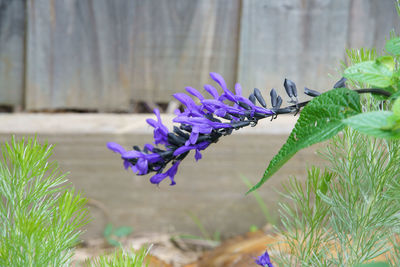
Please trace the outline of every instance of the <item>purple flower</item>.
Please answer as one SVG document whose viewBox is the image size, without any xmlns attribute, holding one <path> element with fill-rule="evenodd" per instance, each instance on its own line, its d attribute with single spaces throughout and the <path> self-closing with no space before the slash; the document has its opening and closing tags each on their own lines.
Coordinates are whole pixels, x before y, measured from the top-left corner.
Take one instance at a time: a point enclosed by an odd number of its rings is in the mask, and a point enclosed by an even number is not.
<svg viewBox="0 0 400 267">
<path fill-rule="evenodd" d="M 158 184 L 167 177 L 169 177 L 171 181 L 170 186 L 175 185 L 176 183 L 174 180 L 174 176 L 176 175 L 178 167 L 181 161 L 176 161 L 168 171 L 164 173 L 158 173 L 152 177 L 150 178 L 150 182 L 154 184 Z"/>
<path fill-rule="evenodd" d="M 157 122 L 153 119 L 146 119 L 147 123 L 153 127 L 154 127 L 154 138 L 155 144 L 168 144 L 167 138 L 168 132 L 168 128 L 164 125 L 162 123 L 160 113 L 158 109 L 154 109 L 154 112 L 157 118 Z"/>
<path fill-rule="evenodd" d="M 206 148 L 210 145 L 210 142 L 205 141 L 195 145 L 186 145 L 179 148 L 174 151 L 173 155 L 176 156 L 180 155 L 184 153 L 193 149 L 196 149 L 195 156 L 196 161 L 197 161 L 202 158 L 200 151 L 205 149 Z"/>
<path fill-rule="evenodd" d="M 124 148 L 120 145 L 114 142 L 108 142 L 107 145 L 108 148 L 114 152 L 121 154 L 121 159 L 123 154 L 126 152 Z M 124 168 L 127 169 L 130 167 L 134 167 L 128 160 L 124 159 L 123 164 Z"/>
<path fill-rule="evenodd" d="M 212 72 L 210 74 L 211 78 L 215 81 L 220 85 L 224 92 L 224 94 L 220 96 L 220 100 L 228 99 L 229 100 L 235 103 L 236 101 L 235 96 L 227 87 L 225 82 L 223 78 L 220 74 Z"/>
<path fill-rule="evenodd" d="M 134 151 L 128 151 L 122 154 L 122 158 L 125 160 L 132 160 L 136 161 L 136 163 L 132 168 L 133 172 L 138 172 L 138 175 L 144 175 L 148 173 L 149 165 L 149 163 L 154 163 L 159 162 L 163 160 L 161 156 L 156 153 L 148 154 L 133 150 Z"/>
<path fill-rule="evenodd" d="M 264 267 L 273 267 L 273 266 L 270 259 L 269 255 L 267 251 L 265 251 L 264 254 L 263 254 L 256 259 L 255 262 L 257 264 Z"/>
<path fill-rule="evenodd" d="M 172 120 L 176 122 L 183 124 L 189 125 L 192 127 L 192 131 L 189 140 L 184 145 L 195 144 L 197 140 L 200 133 L 203 134 L 209 134 L 215 129 L 225 128 L 229 128 L 232 127 L 228 124 L 216 122 L 214 122 L 204 117 L 193 117 L 183 116 L 179 116 Z"/>
</svg>

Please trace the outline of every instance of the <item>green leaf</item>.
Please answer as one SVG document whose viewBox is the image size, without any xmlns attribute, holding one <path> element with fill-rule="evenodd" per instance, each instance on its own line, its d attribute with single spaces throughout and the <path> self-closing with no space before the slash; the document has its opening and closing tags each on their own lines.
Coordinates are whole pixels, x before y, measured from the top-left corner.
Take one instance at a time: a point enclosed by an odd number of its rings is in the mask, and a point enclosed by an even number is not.
<svg viewBox="0 0 400 267">
<path fill-rule="evenodd" d="M 113 227 L 111 223 L 108 223 L 105 228 L 103 232 L 103 236 L 107 238 L 107 237 L 111 236 L 111 235 L 113 231 Z"/>
<path fill-rule="evenodd" d="M 290 159 L 295 154 L 300 150 L 314 144 L 327 140 L 335 135 L 346 126 L 342 123 L 342 119 L 352 116 L 361 112 L 359 95 L 354 91 L 344 88 L 339 88 L 327 92 L 315 98 L 306 105 L 302 111 L 300 116 L 296 124 L 289 137 L 276 156 L 274 156 L 266 170 L 261 180 L 246 193 L 249 193 L 257 189 L 264 183 Z"/>
<path fill-rule="evenodd" d="M 400 98 L 397 98 L 393 105 L 392 109 L 393 113 L 395 116 L 400 118 Z"/>
<path fill-rule="evenodd" d="M 396 38 L 394 38 L 388 41 L 385 46 L 385 49 L 390 53 L 397 56 L 400 55 L 400 38 L 398 37 Z"/>
<path fill-rule="evenodd" d="M 391 56 L 383 56 L 376 59 L 376 61 L 380 63 L 385 65 L 389 70 L 393 72 L 395 67 L 395 62 L 393 57 Z"/>
<path fill-rule="evenodd" d="M 391 86 L 393 83 L 392 77 L 393 73 L 386 65 L 381 63 L 378 61 L 365 61 L 367 62 L 362 62 L 352 66 L 348 67 L 344 72 L 344 77 L 355 81 L 368 84 L 372 86 L 381 87 L 381 88 Z"/>
<path fill-rule="evenodd" d="M 120 227 L 115 230 L 113 234 L 118 237 L 121 237 L 126 236 L 132 233 L 132 231 L 133 231 L 131 227 L 123 226 L 125 227 Z"/>
<path fill-rule="evenodd" d="M 396 138 L 397 134 L 389 129 L 385 129 L 388 125 L 388 119 L 394 114 L 389 111 L 375 111 L 373 112 L 369 112 L 363 113 L 344 119 L 343 118 L 343 122 L 358 131 L 365 134 L 380 138 Z"/>
</svg>

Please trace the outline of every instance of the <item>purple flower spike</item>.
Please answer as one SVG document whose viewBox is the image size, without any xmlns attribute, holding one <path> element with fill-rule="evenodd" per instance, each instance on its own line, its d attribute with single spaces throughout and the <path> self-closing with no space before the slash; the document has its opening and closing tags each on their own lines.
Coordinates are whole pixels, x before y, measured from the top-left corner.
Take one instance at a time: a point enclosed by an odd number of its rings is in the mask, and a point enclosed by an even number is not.
<svg viewBox="0 0 400 267">
<path fill-rule="evenodd" d="M 255 262 L 257 264 L 264 267 L 273 267 L 273 266 L 270 259 L 269 255 L 267 251 L 265 251 L 264 254 L 263 254 L 256 259 Z"/>
<path fill-rule="evenodd" d="M 130 168 L 139 175 L 153 174 L 149 181 L 154 184 L 158 184 L 169 176 L 172 185 L 176 185 L 174 178 L 182 160 L 193 150 L 196 161 L 202 158 L 201 151 L 205 149 L 210 145 L 217 142 L 223 136 L 229 135 L 234 131 L 250 125 L 255 126 L 261 119 L 269 117 L 275 119 L 278 114 L 291 113 L 297 113 L 306 104 L 297 102 L 296 84 L 286 79 L 284 86 L 291 100 L 292 105 L 281 109 L 282 99 L 275 90 L 271 90 L 272 110 L 268 109 L 260 90 L 256 89 L 246 99 L 242 94 L 242 89 L 239 83 L 235 84 L 235 94 L 228 89 L 226 83 L 220 74 L 211 72 L 210 76 L 224 91 L 222 95 L 218 93 L 217 89 L 210 85 L 205 85 L 203 89 L 211 95 L 211 99 L 206 99 L 201 92 L 191 87 L 186 87 L 187 93 L 177 93 L 172 95 L 185 106 L 184 111 L 176 110 L 173 122 L 180 124 L 174 126 L 172 132 L 162 123 L 159 109 L 154 110 L 157 119 L 146 119 L 147 123 L 154 128 L 154 144 L 146 144 L 142 150 L 138 146 L 134 146 L 132 150 L 126 151 L 121 145 L 111 142 L 106 145 L 109 149 L 121 155 L 125 169 Z M 267 252 L 257 259 L 256 263 L 271 266 Z M 192 96 L 200 100 L 200 105 L 195 102 Z M 310 95 L 314 96 L 318 94 L 313 91 Z M 307 89 L 306 93 L 312 91 Z"/>
</svg>

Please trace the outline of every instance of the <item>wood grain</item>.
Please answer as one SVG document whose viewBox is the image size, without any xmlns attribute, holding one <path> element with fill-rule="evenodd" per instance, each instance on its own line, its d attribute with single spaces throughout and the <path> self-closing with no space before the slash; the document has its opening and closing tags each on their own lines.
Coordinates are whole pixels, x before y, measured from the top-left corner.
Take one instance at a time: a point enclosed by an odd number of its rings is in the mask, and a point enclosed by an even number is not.
<svg viewBox="0 0 400 267">
<path fill-rule="evenodd" d="M 28 42 L 27 109 L 61 108 L 80 108 L 104 110 L 129 110 L 130 101 L 138 101 L 169 102 L 173 93 L 189 85 L 198 87 L 209 81 L 208 72 L 212 71 L 221 72 L 230 84 L 234 82 L 237 44 L 237 36 L 239 9 L 239 0 L 201 1 L 176 0 L 172 1 L 138 0 L 133 1 L 125 0 L 114 1 L 98 0 L 94 1 L 86 0 L 55 1 L 49 0 L 36 1 L 30 0 L 28 9 L 29 29 Z"/>
<path fill-rule="evenodd" d="M 13 106 L 21 107 L 23 103 L 24 67 L 24 46 L 25 24 L 25 5 L 23 0 L 0 0 L 0 105 Z"/>
<path fill-rule="evenodd" d="M 297 85 L 299 92 L 305 87 L 318 90 L 325 89 L 330 89 L 334 81 L 327 76 L 329 72 L 334 73 L 334 68 L 338 66 L 339 60 L 343 59 L 347 36 L 348 15 L 350 4 L 349 0 L 311 0 L 307 1 L 289 0 L 284 1 L 262 0 L 243 0 L 243 5 L 241 21 L 240 50 L 238 69 L 238 81 L 248 90 L 258 86 L 261 90 L 276 88 L 280 94 L 287 96 L 283 89 L 284 77 L 293 80 Z"/>
</svg>

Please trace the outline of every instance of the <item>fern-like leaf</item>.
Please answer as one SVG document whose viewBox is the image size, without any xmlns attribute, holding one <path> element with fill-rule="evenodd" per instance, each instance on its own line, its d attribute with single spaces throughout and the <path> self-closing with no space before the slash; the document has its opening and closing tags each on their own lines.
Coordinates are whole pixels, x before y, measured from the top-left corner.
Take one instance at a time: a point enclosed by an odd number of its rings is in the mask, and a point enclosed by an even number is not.
<svg viewBox="0 0 400 267">
<path fill-rule="evenodd" d="M 257 184 L 248 191 L 249 193 L 257 189 L 263 184 L 277 171 L 294 155 L 300 150 L 312 145 L 326 140 L 334 136 L 346 126 L 341 120 L 361 112 L 361 108 L 359 96 L 357 92 L 344 88 L 339 88 L 327 92 L 315 98 L 306 105 L 302 111 L 300 116 L 296 124 L 289 137 L 278 153 L 273 157 L 262 178 Z"/>
</svg>

